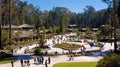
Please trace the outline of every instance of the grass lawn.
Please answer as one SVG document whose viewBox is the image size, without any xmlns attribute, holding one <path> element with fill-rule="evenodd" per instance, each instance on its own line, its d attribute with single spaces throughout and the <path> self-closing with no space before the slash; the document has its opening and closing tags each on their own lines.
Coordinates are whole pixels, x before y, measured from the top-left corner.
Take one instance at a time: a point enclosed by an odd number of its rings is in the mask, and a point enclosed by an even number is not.
<svg viewBox="0 0 120 67">
<path fill-rule="evenodd" d="M 12 58 L 3 58 L 5 59 L 0 59 L 0 64 L 10 63 L 12 59 L 13 61 L 13 58 Z"/>
<path fill-rule="evenodd" d="M 96 67 L 97 62 L 68 62 L 64 63 L 58 63 L 53 66 L 55 67 Z"/>
</svg>

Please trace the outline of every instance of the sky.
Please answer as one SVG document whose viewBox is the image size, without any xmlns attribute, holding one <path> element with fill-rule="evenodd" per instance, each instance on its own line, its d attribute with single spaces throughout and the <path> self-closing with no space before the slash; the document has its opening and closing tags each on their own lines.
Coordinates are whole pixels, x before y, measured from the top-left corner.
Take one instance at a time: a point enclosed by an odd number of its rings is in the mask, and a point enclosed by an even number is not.
<svg viewBox="0 0 120 67">
<path fill-rule="evenodd" d="M 23 1 L 27 1 L 29 5 L 30 3 L 37 7 L 38 5 L 40 8 L 40 10 L 44 11 L 45 10 L 49 10 L 47 11 L 52 10 L 53 7 L 65 7 L 69 9 L 70 11 L 78 13 L 81 12 L 85 11 L 83 10 L 86 6 L 90 5 L 94 7 L 96 11 L 107 8 L 109 6 L 103 2 L 101 1 L 103 0 L 21 0 Z"/>
</svg>

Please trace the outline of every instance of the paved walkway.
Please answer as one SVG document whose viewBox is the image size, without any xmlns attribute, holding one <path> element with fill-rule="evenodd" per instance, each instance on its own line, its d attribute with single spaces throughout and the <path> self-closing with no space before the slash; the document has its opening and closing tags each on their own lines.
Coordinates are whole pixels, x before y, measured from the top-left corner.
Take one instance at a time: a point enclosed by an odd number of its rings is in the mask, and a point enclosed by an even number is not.
<svg viewBox="0 0 120 67">
<path fill-rule="evenodd" d="M 61 56 L 51 57 L 51 63 L 47 65 L 49 66 L 47 67 L 53 67 L 54 64 L 62 62 L 94 62 L 99 61 L 99 59 L 103 58 L 101 57 L 96 57 L 84 56 L 74 57 L 74 60 L 73 61 L 69 61 L 69 57 L 68 57 L 65 55 Z M 43 65 L 39 64 L 38 66 L 38 64 L 34 64 L 34 62 L 32 58 L 30 61 L 30 67 L 45 67 L 44 63 Z M 21 67 L 20 62 L 21 61 L 17 61 L 14 63 L 14 67 Z M 9 63 L 5 64 L 1 64 L 0 67 L 11 67 L 11 64 Z M 45 59 L 45 60 L 49 57 L 44 57 Z M 27 66 L 26 65 L 26 67 L 27 67 Z"/>
</svg>

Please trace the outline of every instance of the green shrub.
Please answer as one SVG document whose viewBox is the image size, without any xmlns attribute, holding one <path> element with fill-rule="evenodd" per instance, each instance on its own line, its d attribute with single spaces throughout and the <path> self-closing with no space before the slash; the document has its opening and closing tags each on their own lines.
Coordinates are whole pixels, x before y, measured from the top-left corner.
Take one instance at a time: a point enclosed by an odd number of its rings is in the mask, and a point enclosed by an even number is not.
<svg viewBox="0 0 120 67">
<path fill-rule="evenodd" d="M 76 50 L 80 48 L 81 48 L 81 46 L 76 44 L 70 44 L 66 43 L 63 43 L 59 44 L 55 44 L 54 47 L 59 48 L 66 50 Z"/>
<path fill-rule="evenodd" d="M 11 54 L 8 54 L 4 52 L 0 52 L 0 59 L 4 58 L 13 57 Z"/>
<path fill-rule="evenodd" d="M 44 42 L 45 44 L 44 39 L 41 38 L 39 42 L 39 45 L 42 49 L 44 46 Z"/>
<path fill-rule="evenodd" d="M 7 45 L 6 47 L 7 51 L 8 49 L 11 53 L 14 48 L 14 46 Z"/>
<path fill-rule="evenodd" d="M 104 58 L 99 61 L 96 67 L 120 67 L 120 56 L 116 54 L 111 54 L 104 57 Z"/>
<path fill-rule="evenodd" d="M 41 48 L 37 47 L 36 47 L 34 51 L 35 55 L 40 55 L 41 53 Z"/>
</svg>

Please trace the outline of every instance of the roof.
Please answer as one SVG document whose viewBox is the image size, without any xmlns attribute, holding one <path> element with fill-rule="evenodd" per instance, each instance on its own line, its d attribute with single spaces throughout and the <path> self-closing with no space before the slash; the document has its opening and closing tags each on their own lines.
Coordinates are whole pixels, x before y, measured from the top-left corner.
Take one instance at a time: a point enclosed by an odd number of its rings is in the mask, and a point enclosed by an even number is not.
<svg viewBox="0 0 120 67">
<path fill-rule="evenodd" d="M 25 34 L 20 34 L 20 36 L 19 34 L 20 38 L 29 37 L 31 35 Z"/>
<path fill-rule="evenodd" d="M 15 25 L 11 25 L 11 28 L 15 29 L 18 28 L 19 28 L 19 27 Z M 10 28 L 10 24 L 3 26 L 3 28 Z M 2 27 L 2 26 L 1 25 L 1 27 Z"/>
<path fill-rule="evenodd" d="M 76 24 L 72 24 L 68 26 L 71 26 L 69 27 L 78 26 Z"/>
<path fill-rule="evenodd" d="M 12 30 L 13 29 L 22 28 L 33 28 L 33 26 L 27 24 L 23 24 L 18 26 L 16 25 L 11 25 Z M 1 28 L 6 28 L 6 29 L 10 28 L 10 24 L 6 24 L 8 25 L 1 26 Z"/>
<path fill-rule="evenodd" d="M 43 30 L 40 30 L 39 33 L 43 33 Z M 46 33 L 51 31 L 49 30 L 45 30 Z"/>
<path fill-rule="evenodd" d="M 20 28 L 33 28 L 33 26 L 27 24 L 23 24 L 18 27 Z"/>
<path fill-rule="evenodd" d="M 92 28 L 92 30 L 98 30 L 98 28 Z"/>
<path fill-rule="evenodd" d="M 0 52 L 4 52 L 7 53 L 9 51 L 7 50 L 0 50 Z"/>
<path fill-rule="evenodd" d="M 67 28 L 67 30 L 79 30 L 77 29 Z"/>
<path fill-rule="evenodd" d="M 87 28 L 81 28 L 81 30 L 87 30 Z"/>
<path fill-rule="evenodd" d="M 18 36 L 14 35 L 13 38 L 19 38 L 17 37 L 21 38 L 25 38 L 30 37 L 31 34 L 19 34 Z"/>
</svg>

